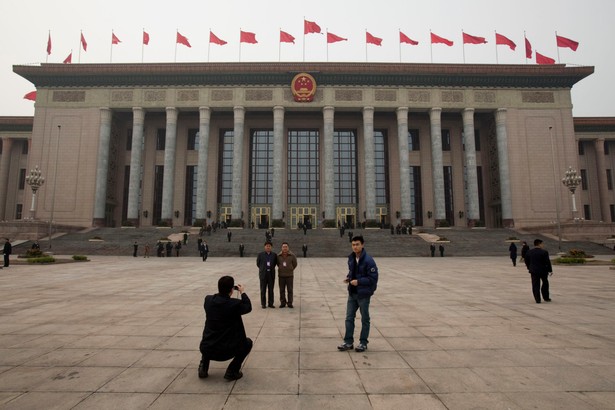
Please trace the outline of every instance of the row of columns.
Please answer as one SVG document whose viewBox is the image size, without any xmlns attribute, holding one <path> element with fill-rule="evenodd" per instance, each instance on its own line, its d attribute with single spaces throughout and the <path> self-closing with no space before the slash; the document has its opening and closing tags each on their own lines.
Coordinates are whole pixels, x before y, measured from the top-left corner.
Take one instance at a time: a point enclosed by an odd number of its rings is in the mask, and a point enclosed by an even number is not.
<svg viewBox="0 0 615 410">
<path fill-rule="evenodd" d="M 5 213 L 6 211 L 6 201 L 7 197 L 5 195 L 8 189 L 8 184 L 10 165 L 10 157 L 12 145 L 12 138 L 2 138 L 2 154 L 0 158 L 0 220 L 11 219 L 6 217 Z"/>
<path fill-rule="evenodd" d="M 139 199 L 145 114 L 144 109 L 136 106 L 133 110 L 133 130 L 127 216 L 128 220 L 137 220 L 139 216 Z M 112 114 L 110 108 L 101 108 L 101 114 L 94 212 L 94 223 L 103 223 L 105 216 L 108 164 Z M 446 218 L 445 210 L 441 123 L 442 108 L 434 107 L 429 112 L 431 134 L 432 174 L 435 220 L 442 220 Z M 172 220 L 174 180 L 177 134 L 177 109 L 169 106 L 166 110 L 166 132 L 161 219 Z M 363 121 L 366 219 L 376 219 L 375 179 L 374 107 L 363 107 Z M 462 112 L 467 173 L 468 219 L 479 220 L 479 203 L 474 136 L 474 109 L 468 108 Z M 245 108 L 237 105 L 234 109 L 233 175 L 232 184 L 232 213 L 234 220 L 242 216 L 243 191 L 242 187 L 245 116 Z M 334 106 L 324 106 L 323 111 L 323 143 L 325 180 L 324 185 L 324 205 L 325 219 L 335 219 L 333 151 L 334 119 Z M 276 105 L 273 109 L 273 188 L 272 219 L 282 219 L 283 202 L 282 183 L 283 176 L 282 163 L 282 148 L 284 140 L 284 107 Z M 401 219 L 411 219 L 411 190 L 409 176 L 408 143 L 408 107 L 399 107 L 397 113 L 401 209 Z M 199 107 L 199 140 L 196 219 L 206 219 L 205 209 L 207 186 L 207 159 L 209 148 L 211 112 L 210 107 Z M 495 114 L 502 208 L 503 220 L 512 220 L 512 211 L 506 127 L 506 109 L 498 109 Z M 3 181 L 2 176 L 9 171 L 7 161 L 2 161 L 0 172 L 0 185 Z"/>
</svg>

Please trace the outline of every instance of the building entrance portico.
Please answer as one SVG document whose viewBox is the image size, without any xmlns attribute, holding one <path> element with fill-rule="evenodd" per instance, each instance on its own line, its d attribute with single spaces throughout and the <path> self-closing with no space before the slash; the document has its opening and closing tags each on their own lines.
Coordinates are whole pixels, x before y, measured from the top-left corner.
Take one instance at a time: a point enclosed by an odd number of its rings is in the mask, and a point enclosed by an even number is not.
<svg viewBox="0 0 615 410">
<path fill-rule="evenodd" d="M 290 221 L 289 221 L 291 229 L 298 228 L 301 226 L 305 226 L 309 229 L 316 228 L 317 226 L 316 219 L 317 213 L 317 208 L 313 206 L 294 206 L 289 208 L 290 217 Z"/>
<path fill-rule="evenodd" d="M 357 220 L 356 217 L 356 207 L 348 206 L 337 206 L 336 211 L 337 221 L 346 227 L 351 228 L 355 228 Z"/>
</svg>

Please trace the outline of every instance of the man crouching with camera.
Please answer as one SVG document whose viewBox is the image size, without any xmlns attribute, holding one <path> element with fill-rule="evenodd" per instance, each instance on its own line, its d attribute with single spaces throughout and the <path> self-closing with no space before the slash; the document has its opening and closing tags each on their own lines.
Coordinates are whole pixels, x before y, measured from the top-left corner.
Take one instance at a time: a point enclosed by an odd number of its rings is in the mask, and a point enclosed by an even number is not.
<svg viewBox="0 0 615 410">
<path fill-rule="evenodd" d="M 242 285 L 235 285 L 233 277 L 229 276 L 222 276 L 218 282 L 218 293 L 214 295 L 206 295 L 204 302 L 206 318 L 202 339 L 200 344 L 201 360 L 198 370 L 198 378 L 207 378 L 210 361 L 224 361 L 232 359 L 223 378 L 231 381 L 240 379 L 244 374 L 240 371 L 243 362 L 252 349 L 253 343 L 251 339 L 246 337 L 245 330 L 241 316 L 252 311 L 251 302 Z M 240 293 L 241 298 L 232 298 L 234 290 Z"/>
</svg>

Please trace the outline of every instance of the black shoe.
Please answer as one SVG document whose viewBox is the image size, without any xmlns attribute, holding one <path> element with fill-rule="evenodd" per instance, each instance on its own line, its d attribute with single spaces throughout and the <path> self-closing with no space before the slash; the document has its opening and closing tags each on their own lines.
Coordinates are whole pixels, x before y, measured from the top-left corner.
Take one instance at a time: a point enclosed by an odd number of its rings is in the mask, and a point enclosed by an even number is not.
<svg viewBox="0 0 615 410">
<path fill-rule="evenodd" d="M 274 305 L 270 305 L 267 307 L 271 308 L 275 308 L 275 306 Z"/>
<path fill-rule="evenodd" d="M 266 309 L 266 305 L 262 305 L 262 308 L 265 309 Z"/>
<path fill-rule="evenodd" d="M 204 366 L 204 365 L 203 361 L 201 361 L 198 368 L 198 377 L 202 379 L 208 377 L 208 366 Z"/>
<path fill-rule="evenodd" d="M 288 304 L 288 308 L 293 308 L 293 305 L 292 304 Z"/>
<path fill-rule="evenodd" d="M 343 351 L 352 350 L 354 346 L 351 344 L 344 343 L 341 345 L 337 346 L 337 348 L 339 351 Z"/>
<path fill-rule="evenodd" d="M 243 373 L 240 371 L 239 371 L 236 373 L 227 371 L 224 376 L 224 379 L 231 381 L 237 380 L 243 377 Z"/>
<path fill-rule="evenodd" d="M 545 302 L 551 302 L 551 299 L 544 299 Z"/>
<path fill-rule="evenodd" d="M 287 306 L 284 304 L 282 304 L 278 307 L 280 308 L 284 308 Z"/>
<path fill-rule="evenodd" d="M 356 352 L 365 352 L 363 351 L 367 350 L 367 345 L 360 343 L 355 349 Z"/>
<path fill-rule="evenodd" d="M 540 301 L 536 301 L 537 304 L 540 304 L 542 302 Z"/>
</svg>

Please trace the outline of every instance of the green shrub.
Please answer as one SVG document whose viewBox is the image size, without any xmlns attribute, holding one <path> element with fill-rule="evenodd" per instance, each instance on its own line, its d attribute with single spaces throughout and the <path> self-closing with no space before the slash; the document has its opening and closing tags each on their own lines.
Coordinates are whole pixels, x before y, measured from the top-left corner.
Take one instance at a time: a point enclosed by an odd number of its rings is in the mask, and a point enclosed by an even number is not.
<svg viewBox="0 0 615 410">
<path fill-rule="evenodd" d="M 44 256 L 44 253 L 39 249 L 27 249 L 25 253 L 25 258 L 35 258 Z"/>
<path fill-rule="evenodd" d="M 40 264 L 49 263 L 53 263 L 57 260 L 51 256 L 42 256 L 44 257 L 33 258 L 29 258 L 28 257 L 27 262 L 32 264 L 37 263 L 42 263 Z"/>
<path fill-rule="evenodd" d="M 72 258 L 73 260 L 78 261 L 88 261 L 88 260 L 87 256 L 83 255 L 73 255 Z"/>
<path fill-rule="evenodd" d="M 230 227 L 243 227 L 244 225 L 244 221 L 241 219 L 231 219 L 230 223 L 229 224 Z"/>
<path fill-rule="evenodd" d="M 441 219 L 443 220 L 438 220 L 437 223 L 436 227 L 450 227 L 450 226 L 449 222 L 445 219 Z"/>
<path fill-rule="evenodd" d="M 284 228 L 285 226 L 285 221 L 282 219 L 273 219 L 272 222 L 272 227 L 277 228 Z"/>
<path fill-rule="evenodd" d="M 337 225 L 335 220 L 331 219 L 327 219 L 323 220 L 323 224 L 322 222 L 324 228 L 335 228 Z"/>
<path fill-rule="evenodd" d="M 380 228 L 381 226 L 380 222 L 378 220 L 374 219 L 369 219 L 365 221 L 365 227 L 370 228 Z"/>
<path fill-rule="evenodd" d="M 559 264 L 585 264 L 586 262 L 585 258 L 581 258 L 569 257 L 564 256 L 556 259 L 555 262 Z"/>
<path fill-rule="evenodd" d="M 197 227 L 201 227 L 207 224 L 205 219 L 195 219 L 192 225 L 192 226 Z"/>
<path fill-rule="evenodd" d="M 576 258 L 587 258 L 588 256 L 585 252 L 585 251 L 578 249 L 570 249 L 566 255 L 565 257 Z"/>
</svg>

